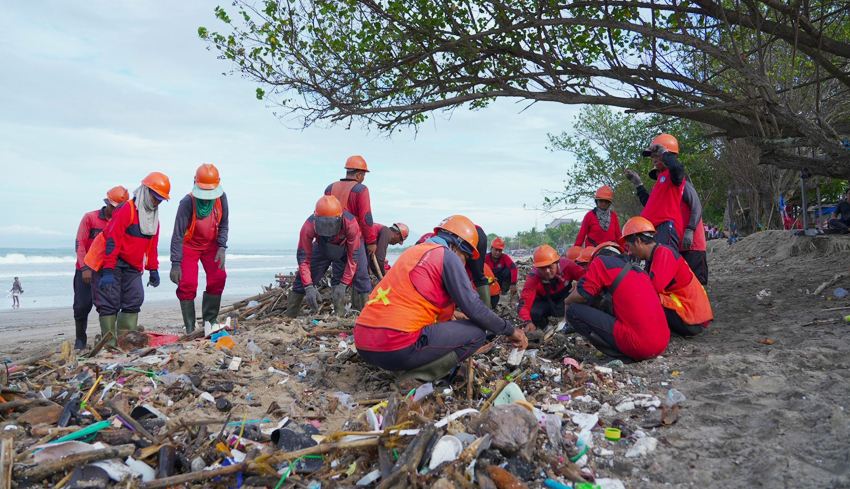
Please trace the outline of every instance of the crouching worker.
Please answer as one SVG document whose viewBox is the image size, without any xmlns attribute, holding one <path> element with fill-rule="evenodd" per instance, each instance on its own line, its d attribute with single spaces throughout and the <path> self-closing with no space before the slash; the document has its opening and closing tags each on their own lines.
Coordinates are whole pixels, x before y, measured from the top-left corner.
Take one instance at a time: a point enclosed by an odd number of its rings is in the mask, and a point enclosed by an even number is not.
<svg viewBox="0 0 850 489">
<path fill-rule="evenodd" d="M 665 350 L 669 342 L 670 332 L 666 325 L 663 308 L 648 275 L 638 268 L 632 266 L 623 249 L 614 242 L 606 242 L 596 247 L 587 272 L 566 300 L 566 320 L 573 329 L 586 338 L 599 350 L 609 356 L 635 360 L 654 358 Z M 589 303 L 597 303 L 595 308 Z"/>
<path fill-rule="evenodd" d="M 485 343 L 488 332 L 508 336 L 515 348 L 525 349 L 528 343 L 524 333 L 491 311 L 471 286 L 464 263 L 480 256 L 478 249 L 478 231 L 467 217 L 456 215 L 448 218 L 435 228 L 436 236 L 405 251 L 372 292 L 354 327 L 355 344 L 360 357 L 369 364 L 397 373 L 396 384 L 408 379 L 424 382 L 434 381 L 447 375 L 451 369 L 480 349 Z M 457 307 L 468 319 L 451 320 Z"/>
<path fill-rule="evenodd" d="M 667 324 L 671 331 L 682 336 L 693 336 L 701 333 L 713 318 L 710 303 L 704 288 L 696 277 L 685 259 L 674 248 L 656 243 L 654 226 L 646 219 L 638 216 L 629 220 L 623 228 L 623 242 L 628 243 L 630 254 L 641 260 L 646 260 L 646 270 L 664 308 Z"/>
<path fill-rule="evenodd" d="M 577 280 L 584 276 L 585 270 L 570 259 L 560 258 L 555 249 L 548 245 L 542 245 L 536 249 L 533 255 L 534 268 L 527 277 L 521 294 L 518 309 L 519 319 L 524 322 L 527 331 L 533 331 L 538 328 L 544 329 L 548 326 L 550 317 L 563 317 L 564 307 L 564 301 L 571 291 L 572 281 Z"/>
</svg>

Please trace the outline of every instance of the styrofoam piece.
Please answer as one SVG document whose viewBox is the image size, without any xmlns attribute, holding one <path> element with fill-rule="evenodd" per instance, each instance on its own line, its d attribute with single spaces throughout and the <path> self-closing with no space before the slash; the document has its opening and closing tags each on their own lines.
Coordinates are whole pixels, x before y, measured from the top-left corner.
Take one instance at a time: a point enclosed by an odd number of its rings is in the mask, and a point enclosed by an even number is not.
<svg viewBox="0 0 850 489">
<path fill-rule="evenodd" d="M 153 480 L 156 478 L 156 474 L 153 468 L 152 468 L 145 463 L 141 461 L 136 460 L 131 457 L 128 457 L 125 462 L 126 465 L 132 469 L 132 470 L 140 475 L 142 482 L 148 482 Z"/>
<path fill-rule="evenodd" d="M 138 477 L 142 475 L 135 471 L 131 468 L 116 459 L 110 459 L 92 463 L 91 465 L 101 468 L 109 475 L 110 479 L 116 482 L 121 482 L 128 477 Z"/>
<path fill-rule="evenodd" d="M 455 461 L 463 449 L 463 446 L 460 440 L 454 436 L 450 435 L 445 435 L 438 440 L 434 447 L 429 464 L 429 469 L 433 470 L 443 463 Z"/>
<path fill-rule="evenodd" d="M 367 486 L 380 479 L 381 473 L 379 469 L 376 469 L 371 472 L 367 474 L 355 483 L 358 486 Z"/>
<path fill-rule="evenodd" d="M 437 428 L 441 428 L 447 425 L 449 422 L 464 416 L 468 414 L 481 414 L 478 410 L 471 408 L 461 410 L 451 414 L 445 418 L 436 423 L 435 426 Z"/>
</svg>

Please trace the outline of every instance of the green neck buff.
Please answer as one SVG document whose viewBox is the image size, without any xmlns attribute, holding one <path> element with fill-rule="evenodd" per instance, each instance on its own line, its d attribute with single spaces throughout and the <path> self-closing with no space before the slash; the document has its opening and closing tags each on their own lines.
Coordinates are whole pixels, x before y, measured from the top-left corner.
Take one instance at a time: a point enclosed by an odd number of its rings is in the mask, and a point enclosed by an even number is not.
<svg viewBox="0 0 850 489">
<path fill-rule="evenodd" d="M 203 219 L 207 217 L 211 213 L 214 206 L 215 200 L 204 200 L 195 198 L 195 202 L 196 214 L 199 219 Z"/>
</svg>

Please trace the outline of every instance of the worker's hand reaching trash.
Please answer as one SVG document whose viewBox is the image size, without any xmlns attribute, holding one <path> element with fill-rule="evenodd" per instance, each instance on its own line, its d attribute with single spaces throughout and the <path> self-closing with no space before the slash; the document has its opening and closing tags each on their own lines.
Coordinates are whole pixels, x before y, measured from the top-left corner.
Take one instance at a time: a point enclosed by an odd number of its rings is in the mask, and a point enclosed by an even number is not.
<svg viewBox="0 0 850 489">
<path fill-rule="evenodd" d="M 528 345 L 528 340 L 524 332 L 520 328 L 515 328 L 514 333 L 507 338 L 511 341 L 513 347 L 518 349 L 523 350 L 527 349 Z"/>
<path fill-rule="evenodd" d="M 341 283 L 340 284 L 334 285 L 332 291 L 332 300 L 335 302 L 339 301 L 344 300 L 347 287 L 345 284 Z"/>
<path fill-rule="evenodd" d="M 306 301 L 308 305 L 315 310 L 319 310 L 319 302 L 321 302 L 322 298 L 320 294 L 314 285 L 310 285 L 305 288 Z"/>
</svg>

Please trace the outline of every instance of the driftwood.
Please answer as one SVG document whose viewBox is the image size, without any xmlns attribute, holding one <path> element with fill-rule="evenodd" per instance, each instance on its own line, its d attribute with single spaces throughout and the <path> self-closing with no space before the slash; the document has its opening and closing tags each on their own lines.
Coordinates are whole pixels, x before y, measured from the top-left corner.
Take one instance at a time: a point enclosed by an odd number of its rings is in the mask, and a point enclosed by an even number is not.
<svg viewBox="0 0 850 489">
<path fill-rule="evenodd" d="M 237 464 L 210 470 L 205 470 L 167 477 L 153 481 L 143 483 L 138 487 L 141 489 L 161 489 L 186 483 L 212 479 L 216 477 L 232 474 L 245 470 L 247 467 L 247 462 Z"/>
<path fill-rule="evenodd" d="M 26 480 L 32 482 L 41 480 L 67 470 L 90 463 L 113 458 L 125 459 L 131 455 L 135 449 L 135 445 L 131 444 L 126 444 L 113 447 L 108 447 L 100 450 L 96 450 L 75 454 L 61 459 L 48 462 L 44 462 L 30 467 L 24 468 L 20 471 L 20 475 L 15 478 L 18 480 Z"/>
<path fill-rule="evenodd" d="M 119 408 L 117 406 L 111 399 L 106 401 L 107 406 L 111 408 L 113 412 L 119 415 L 124 422 L 128 424 L 141 436 L 142 436 L 152 443 L 157 444 L 159 440 L 150 433 L 140 424 L 126 413 Z"/>
<path fill-rule="evenodd" d="M 823 292 L 826 288 L 831 286 L 847 276 L 849 272 L 843 272 L 835 275 L 829 280 L 822 283 L 813 293 L 813 295 L 818 295 Z"/>
<path fill-rule="evenodd" d="M 393 462 L 392 455 L 389 449 L 385 446 L 379 445 L 378 453 L 379 457 L 379 466 L 383 480 L 391 477 Z M 384 419 L 383 426 L 390 427 L 395 425 L 397 415 L 401 397 L 398 393 L 394 393 L 388 402 L 387 406 L 384 413 Z"/>
<path fill-rule="evenodd" d="M 426 449 L 430 443 L 431 439 L 436 433 L 436 427 L 432 424 L 428 424 L 422 429 L 417 437 L 409 444 L 407 448 L 391 470 L 392 474 L 389 478 L 383 480 L 377 487 L 377 489 L 403 488 L 409 486 L 408 482 L 409 474 L 417 472 L 418 466 L 424 455 Z"/>
<path fill-rule="evenodd" d="M 0 404 L 0 411 L 5 410 L 9 410 L 31 405 L 36 404 L 43 405 L 50 404 L 54 404 L 53 402 L 47 399 L 22 399 L 1 403 Z"/>
<path fill-rule="evenodd" d="M 11 489 L 11 480 L 14 461 L 14 438 L 5 438 L 0 441 L 0 489 Z"/>
<path fill-rule="evenodd" d="M 346 442 L 326 443 L 291 452 L 278 452 L 268 458 L 266 463 L 271 464 L 279 463 L 284 461 L 293 460 L 308 455 L 318 455 L 330 452 L 336 450 L 377 446 L 379 438 L 373 438 Z"/>
<path fill-rule="evenodd" d="M 112 333 L 113 332 L 109 331 L 105 334 L 104 334 L 100 341 L 93 347 L 91 351 L 88 355 L 89 358 L 94 357 L 107 343 L 112 337 Z"/>
</svg>

